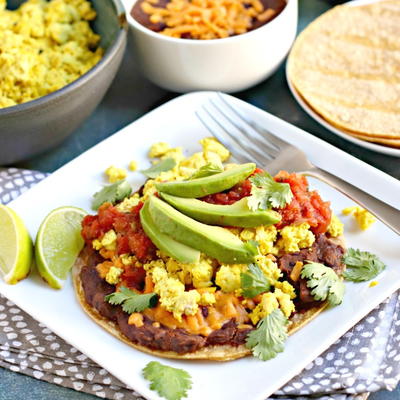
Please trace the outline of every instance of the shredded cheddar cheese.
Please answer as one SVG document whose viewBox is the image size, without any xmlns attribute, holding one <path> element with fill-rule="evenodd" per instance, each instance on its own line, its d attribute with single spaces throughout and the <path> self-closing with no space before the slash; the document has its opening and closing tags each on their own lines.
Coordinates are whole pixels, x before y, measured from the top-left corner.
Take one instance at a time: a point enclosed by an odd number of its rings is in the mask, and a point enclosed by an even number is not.
<svg viewBox="0 0 400 400">
<path fill-rule="evenodd" d="M 290 276 L 291 280 L 295 282 L 300 278 L 300 274 L 303 267 L 303 263 L 299 261 L 297 261 L 294 266 L 292 272 L 291 270 Z"/>
<path fill-rule="evenodd" d="M 156 7 L 157 0 L 145 0 L 141 6 L 143 11 L 150 16 L 150 22 L 166 24 L 166 28 L 160 31 L 161 34 L 177 38 L 188 37 L 192 39 L 212 39 L 223 38 L 244 33 L 251 29 L 255 20 L 262 22 L 269 20 L 276 14 L 276 10 L 268 8 L 266 10 L 260 0 L 172 0 L 167 4 L 165 8 Z"/>
<path fill-rule="evenodd" d="M 208 308 L 208 314 L 206 318 L 199 309 L 194 315 L 185 315 L 179 320 L 174 317 L 172 312 L 168 311 L 160 304 L 153 308 L 146 309 L 143 313 L 150 318 L 157 321 L 161 324 L 172 329 L 181 328 L 192 334 L 199 334 L 207 336 L 213 331 L 219 329 L 232 318 L 239 324 L 249 322 L 249 317 L 244 307 L 236 296 L 232 294 L 226 294 L 219 291 L 215 292 L 216 303 Z"/>
<path fill-rule="evenodd" d="M 139 328 L 140 327 L 141 327 L 144 325 L 143 320 L 143 315 L 140 313 L 133 313 L 129 316 L 128 323 L 130 325 L 134 325 Z"/>
</svg>

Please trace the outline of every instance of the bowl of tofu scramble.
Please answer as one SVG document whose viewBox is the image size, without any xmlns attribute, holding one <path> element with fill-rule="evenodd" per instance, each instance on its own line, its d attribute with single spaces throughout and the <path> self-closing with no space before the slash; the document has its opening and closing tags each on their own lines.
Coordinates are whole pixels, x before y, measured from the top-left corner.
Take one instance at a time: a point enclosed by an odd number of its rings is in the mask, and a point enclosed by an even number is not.
<svg viewBox="0 0 400 400">
<path fill-rule="evenodd" d="M 218 90 L 226 92 L 235 92 L 249 88 L 269 77 L 277 68 L 286 56 L 295 38 L 297 26 L 297 0 L 125 0 L 127 18 L 134 41 L 139 62 L 145 75 L 154 83 L 166 89 L 182 93 L 197 90 Z"/>
<path fill-rule="evenodd" d="M 118 70 L 126 45 L 126 35 L 127 27 L 124 9 L 119 0 L 30 0 L 23 1 L 10 0 L 0 0 L 0 143 L 0 165 L 5 165 L 31 157 L 59 144 L 85 120 L 100 102 Z"/>
</svg>

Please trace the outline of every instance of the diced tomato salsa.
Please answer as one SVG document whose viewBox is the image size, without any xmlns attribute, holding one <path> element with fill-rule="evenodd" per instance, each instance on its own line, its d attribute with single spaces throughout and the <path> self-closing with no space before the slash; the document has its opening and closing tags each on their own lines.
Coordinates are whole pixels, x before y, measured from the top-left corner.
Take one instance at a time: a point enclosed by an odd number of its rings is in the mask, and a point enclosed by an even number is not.
<svg viewBox="0 0 400 400">
<path fill-rule="evenodd" d="M 273 178 L 278 182 L 288 183 L 290 185 L 294 198 L 285 208 L 276 210 L 281 214 L 282 218 L 281 223 L 276 227 L 280 228 L 287 225 L 306 222 L 310 225 L 311 229 L 314 233 L 325 233 L 331 220 L 331 215 L 330 202 L 324 202 L 317 191 L 308 191 L 308 182 L 305 176 L 293 173 L 291 174 L 285 171 L 281 171 Z"/>
<path fill-rule="evenodd" d="M 126 287 L 131 288 L 129 289 L 143 290 L 145 278 L 146 276 L 146 272 L 143 267 L 134 266 L 126 267 L 121 277 L 120 285 Z"/>
<path fill-rule="evenodd" d="M 211 194 L 200 199 L 204 201 L 212 204 L 229 205 L 234 203 L 245 197 L 250 196 L 251 192 L 251 182 L 247 179 L 239 183 L 232 188 L 228 191 L 221 193 Z M 251 174 L 254 175 L 258 173 L 262 173 L 264 171 L 258 168 Z"/>
<path fill-rule="evenodd" d="M 236 185 L 227 192 L 218 193 L 209 195 L 200 199 L 206 202 L 213 204 L 228 205 L 232 204 L 241 199 L 250 195 L 251 188 L 251 184 L 249 180 L 246 180 Z"/>
<path fill-rule="evenodd" d="M 122 213 L 110 203 L 103 204 L 99 209 L 97 215 L 87 215 L 82 222 L 82 235 L 86 242 L 91 244 L 94 239 L 98 239 L 113 228 L 117 235 L 117 253 L 122 254 L 126 253 L 135 254 L 140 261 L 144 261 L 150 259 L 154 256 L 156 248 L 143 230 L 140 220 L 139 212 L 143 205 L 141 201 L 137 206 L 132 208 L 131 213 Z M 281 214 L 282 219 L 277 228 L 293 224 L 308 223 L 314 233 L 325 233 L 331 219 L 330 202 L 324 202 L 316 191 L 308 191 L 308 182 L 304 176 L 281 171 L 273 178 L 278 182 L 289 183 L 294 196 L 292 201 L 282 209 L 275 209 Z M 205 196 L 201 200 L 214 204 L 229 205 L 251 194 L 251 182 L 247 179 L 225 192 Z M 136 280 L 142 281 L 144 275 L 135 271 L 134 277 L 126 277 L 127 281 L 132 280 L 132 286 Z M 253 174 L 264 172 L 260 169 L 256 169 Z"/>
<path fill-rule="evenodd" d="M 308 183 L 306 177 L 295 173 L 291 174 L 285 171 L 281 171 L 274 179 L 278 182 L 289 183 L 294 196 L 293 200 L 284 209 L 275 209 L 281 214 L 282 219 L 276 228 L 283 228 L 284 226 L 306 222 L 310 225 L 311 229 L 314 233 L 325 233 L 331 219 L 331 211 L 329 202 L 324 202 L 316 191 L 308 191 Z M 251 192 L 251 182 L 248 179 L 236 185 L 228 191 L 221 193 L 209 195 L 200 199 L 209 203 L 225 205 L 232 204 L 244 197 L 250 196 Z M 262 169 L 256 169 L 253 174 L 262 173 Z"/>
<path fill-rule="evenodd" d="M 143 203 L 141 202 L 133 208 L 131 213 L 122 213 L 110 203 L 103 204 L 99 209 L 97 216 L 89 215 L 84 218 L 82 224 L 82 235 L 86 242 L 90 244 L 95 239 L 99 239 L 107 232 L 112 229 L 117 233 L 117 254 L 131 253 L 136 255 L 139 260 L 145 260 L 151 257 L 155 251 L 155 247 L 143 230 L 140 221 L 139 213 Z"/>
</svg>

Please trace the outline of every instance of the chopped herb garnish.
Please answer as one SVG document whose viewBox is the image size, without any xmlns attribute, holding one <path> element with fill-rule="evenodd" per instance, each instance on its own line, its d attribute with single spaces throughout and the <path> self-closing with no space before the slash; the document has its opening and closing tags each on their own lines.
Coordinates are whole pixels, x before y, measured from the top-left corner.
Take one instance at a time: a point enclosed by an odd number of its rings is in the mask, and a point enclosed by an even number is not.
<svg viewBox="0 0 400 400">
<path fill-rule="evenodd" d="M 108 202 L 114 204 L 122 200 L 127 197 L 132 193 L 132 189 L 129 183 L 125 180 L 121 180 L 110 185 L 103 187 L 103 189 L 93 195 L 92 208 L 96 211 L 103 203 Z"/>
<path fill-rule="evenodd" d="M 249 252 L 248 253 L 254 256 L 257 256 L 259 253 L 258 248 L 259 244 L 257 241 L 253 240 L 250 240 L 244 243 L 244 245 L 245 249 Z"/>
<path fill-rule="evenodd" d="M 192 382 L 190 374 L 184 370 L 167 366 L 155 361 L 150 361 L 142 371 L 144 378 L 151 382 L 150 389 L 155 391 L 162 397 L 168 400 L 179 400 L 187 396 L 187 392 L 192 386 Z"/>
<path fill-rule="evenodd" d="M 249 178 L 249 179 L 252 184 L 251 195 L 248 199 L 248 205 L 250 209 L 255 211 L 259 209 L 264 210 L 272 208 L 282 208 L 292 201 L 293 195 L 289 184 L 285 183 L 276 182 L 270 174 L 266 172 L 259 173 Z"/>
<path fill-rule="evenodd" d="M 349 248 L 343 258 L 343 261 L 346 265 L 346 269 L 343 275 L 346 280 L 356 282 L 368 281 L 374 278 L 384 270 L 386 266 L 377 256 L 373 254 L 366 251 L 362 251 L 358 249 Z"/>
<path fill-rule="evenodd" d="M 310 294 L 318 301 L 328 301 L 330 305 L 339 305 L 342 301 L 345 290 L 345 285 L 333 269 L 319 263 L 311 262 L 303 266 L 301 273 L 301 277 L 307 279 L 307 286 L 312 289 Z"/>
<path fill-rule="evenodd" d="M 129 314 L 136 312 L 140 312 L 148 308 L 152 308 L 157 304 L 158 298 L 157 294 L 153 293 L 143 294 L 139 294 L 127 288 L 122 286 L 118 291 L 105 296 L 105 301 L 106 301 L 113 305 L 122 305 L 123 311 Z"/>
<path fill-rule="evenodd" d="M 241 284 L 242 292 L 243 296 L 249 298 L 253 298 L 259 294 L 270 290 L 270 284 L 260 267 L 256 264 L 248 264 L 248 271 L 241 273 Z"/>
<path fill-rule="evenodd" d="M 224 169 L 222 163 L 218 164 L 214 163 L 208 163 L 200 168 L 188 179 L 191 180 L 206 177 L 220 173 L 224 171 Z"/>
<path fill-rule="evenodd" d="M 287 328 L 288 320 L 280 309 L 276 309 L 258 322 L 256 329 L 250 332 L 247 337 L 246 346 L 251 349 L 254 356 L 264 361 L 274 358 L 279 353 L 284 351 L 284 344 L 287 338 Z"/>
<path fill-rule="evenodd" d="M 148 177 L 154 179 L 158 177 L 162 172 L 164 172 L 168 171 L 172 169 L 176 166 L 176 161 L 172 158 L 167 158 L 165 159 L 160 161 L 149 168 L 145 170 L 141 170 L 140 172 L 141 172 Z"/>
</svg>

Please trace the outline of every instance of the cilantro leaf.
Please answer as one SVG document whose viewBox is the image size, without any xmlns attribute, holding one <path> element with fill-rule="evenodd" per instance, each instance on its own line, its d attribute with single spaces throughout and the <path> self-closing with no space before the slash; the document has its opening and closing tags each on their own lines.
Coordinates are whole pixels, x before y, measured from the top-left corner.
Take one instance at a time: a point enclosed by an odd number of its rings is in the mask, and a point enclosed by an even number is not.
<svg viewBox="0 0 400 400">
<path fill-rule="evenodd" d="M 96 211 L 103 203 L 108 202 L 114 204 L 117 202 L 122 200 L 130 195 L 132 191 L 131 187 L 127 181 L 122 180 L 109 185 L 105 186 L 98 192 L 93 195 L 92 208 Z"/>
<path fill-rule="evenodd" d="M 159 177 L 157 176 L 161 174 L 160 173 L 168 171 L 172 169 L 176 166 L 176 161 L 172 158 L 167 158 L 165 159 L 160 161 L 149 168 L 145 170 L 141 170 L 140 172 L 141 172 L 148 177 L 153 179 Z"/>
<path fill-rule="evenodd" d="M 259 266 L 256 264 L 248 264 L 248 271 L 244 273 L 241 273 L 241 285 L 243 296 L 249 298 L 253 298 L 259 294 L 270 290 L 270 286 L 269 282 Z"/>
<path fill-rule="evenodd" d="M 190 374 L 184 370 L 167 366 L 155 361 L 150 361 L 142 371 L 144 378 L 151 382 L 150 389 L 155 391 L 162 397 L 168 400 L 179 400 L 187 396 L 187 392 L 192 386 L 192 382 Z"/>
<path fill-rule="evenodd" d="M 259 209 L 265 210 L 273 207 L 278 208 L 282 208 L 292 201 L 293 195 L 289 184 L 285 183 L 276 182 L 270 174 L 266 172 L 259 173 L 249 178 L 249 179 L 252 184 L 251 195 L 248 199 L 248 205 L 251 210 L 255 211 Z"/>
<path fill-rule="evenodd" d="M 345 289 L 344 283 L 342 281 L 332 268 L 330 268 L 322 264 L 314 262 L 310 262 L 302 267 L 301 277 L 307 279 L 307 286 L 312 289 L 311 294 L 315 300 L 322 301 L 327 300 L 332 306 L 341 304 L 344 295 Z"/>
<path fill-rule="evenodd" d="M 250 240 L 244 243 L 244 248 L 252 255 L 256 256 L 259 254 L 258 249 L 259 244 L 257 241 L 253 240 Z"/>
<path fill-rule="evenodd" d="M 257 328 L 248 334 L 246 342 L 246 347 L 252 350 L 254 356 L 264 361 L 274 358 L 278 353 L 284 351 L 284 343 L 287 338 L 287 328 L 288 320 L 280 309 L 276 309 L 258 322 Z"/>
<path fill-rule="evenodd" d="M 123 311 L 129 314 L 136 312 L 140 312 L 148 308 L 154 307 L 157 303 L 158 297 L 155 293 L 141 294 L 136 293 L 128 288 L 120 286 L 120 291 L 116 292 L 110 294 L 105 296 L 105 301 L 106 301 L 113 305 L 122 305 Z"/>
<path fill-rule="evenodd" d="M 207 164 L 199 168 L 189 179 L 190 180 L 201 178 L 217 174 L 224 171 L 224 169 L 222 165 L 222 163 L 218 164 L 214 163 L 207 163 Z"/>
<path fill-rule="evenodd" d="M 343 262 L 345 263 L 347 268 L 343 275 L 345 279 L 350 281 L 357 282 L 367 281 L 373 279 L 385 269 L 386 265 L 375 255 L 366 251 L 361 251 L 358 249 L 349 248 L 343 258 Z"/>
</svg>

